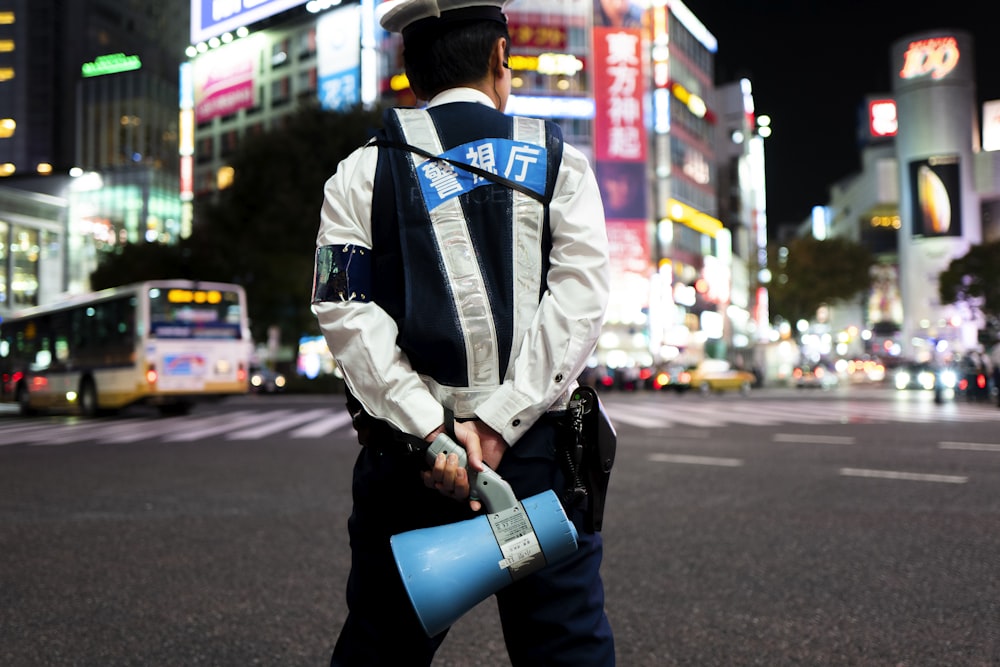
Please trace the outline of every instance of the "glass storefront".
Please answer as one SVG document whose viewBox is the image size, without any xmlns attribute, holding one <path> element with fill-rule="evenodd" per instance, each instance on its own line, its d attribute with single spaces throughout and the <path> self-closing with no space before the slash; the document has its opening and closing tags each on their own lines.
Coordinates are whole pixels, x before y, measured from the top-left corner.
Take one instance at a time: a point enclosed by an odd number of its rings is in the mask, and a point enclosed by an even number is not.
<svg viewBox="0 0 1000 667">
<path fill-rule="evenodd" d="M 55 299 L 64 292 L 64 256 L 63 246 L 66 204 L 63 199 L 0 187 L 0 317 L 18 310 L 42 304 Z"/>
</svg>

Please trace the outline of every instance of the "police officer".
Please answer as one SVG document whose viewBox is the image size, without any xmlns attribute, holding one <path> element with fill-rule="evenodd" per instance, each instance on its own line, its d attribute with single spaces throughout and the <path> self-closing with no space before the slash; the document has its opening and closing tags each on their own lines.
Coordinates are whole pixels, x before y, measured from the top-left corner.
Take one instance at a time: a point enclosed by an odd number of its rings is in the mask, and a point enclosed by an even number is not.
<svg viewBox="0 0 1000 667">
<path fill-rule="evenodd" d="M 469 476 L 453 456 L 440 455 L 430 468 L 413 442 L 430 442 L 448 427 L 466 450 L 470 469 L 494 468 L 522 499 L 552 488 L 560 494 L 568 483 L 555 455 L 560 416 L 596 342 L 607 304 L 609 281 L 607 238 L 600 192 L 585 156 L 563 140 L 556 124 L 503 114 L 511 89 L 508 30 L 502 0 L 405 0 L 384 5 L 380 25 L 403 36 L 405 68 L 412 88 L 426 108 L 387 110 L 379 137 L 346 158 L 326 184 L 317 244 L 312 306 L 333 354 L 343 370 L 362 448 L 353 470 L 353 510 L 348 523 L 353 560 L 347 587 L 348 615 L 335 647 L 332 666 L 429 665 L 446 632 L 427 638 L 403 588 L 391 554 L 389 537 L 400 532 L 472 518 L 481 506 L 469 498 Z M 613 666 L 614 643 L 604 607 L 601 534 L 587 531 L 581 509 L 567 509 L 579 532 L 579 547 L 573 555 L 509 585 L 495 595 L 512 665 Z M 477 653 L 476 636 L 458 640 Z"/>
</svg>

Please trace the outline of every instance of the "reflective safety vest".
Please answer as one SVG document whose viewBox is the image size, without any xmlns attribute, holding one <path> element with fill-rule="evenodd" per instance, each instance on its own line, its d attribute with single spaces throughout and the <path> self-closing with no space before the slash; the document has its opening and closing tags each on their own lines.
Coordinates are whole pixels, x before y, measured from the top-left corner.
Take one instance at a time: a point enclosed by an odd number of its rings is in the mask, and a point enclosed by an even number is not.
<svg viewBox="0 0 1000 667">
<path fill-rule="evenodd" d="M 386 112 L 379 140 L 418 147 L 423 151 L 490 172 L 536 192 L 542 201 L 445 161 L 428 158 L 405 149 L 380 147 L 373 192 L 372 299 L 388 312 L 399 326 L 398 343 L 417 372 L 426 378 L 443 403 L 461 415 L 503 383 L 513 353 L 521 343 L 545 289 L 551 243 L 547 202 L 551 199 L 562 158 L 562 135 L 557 125 L 542 120 L 509 116 L 476 102 L 456 102 L 423 109 L 391 109 Z"/>
</svg>

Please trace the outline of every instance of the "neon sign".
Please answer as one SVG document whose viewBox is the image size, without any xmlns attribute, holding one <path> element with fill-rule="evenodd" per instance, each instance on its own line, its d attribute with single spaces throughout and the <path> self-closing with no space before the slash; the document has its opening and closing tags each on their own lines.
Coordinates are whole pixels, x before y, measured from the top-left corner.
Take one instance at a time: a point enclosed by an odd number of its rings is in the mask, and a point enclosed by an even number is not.
<svg viewBox="0 0 1000 667">
<path fill-rule="evenodd" d="M 957 40 L 951 36 L 915 41 L 910 43 L 904 55 L 904 64 L 899 74 L 900 78 L 908 80 L 928 76 L 935 80 L 940 80 L 949 74 L 958 64 L 960 57 Z"/>
<path fill-rule="evenodd" d="M 82 76 L 85 78 L 136 70 L 140 69 L 142 65 L 139 57 L 135 55 L 127 56 L 123 53 L 117 53 L 97 57 L 94 61 L 82 64 Z"/>
<path fill-rule="evenodd" d="M 869 105 L 869 124 L 871 135 L 878 137 L 884 137 L 895 136 L 898 131 L 898 120 L 896 106 L 894 100 L 880 99 L 882 100 L 872 100 Z"/>
</svg>

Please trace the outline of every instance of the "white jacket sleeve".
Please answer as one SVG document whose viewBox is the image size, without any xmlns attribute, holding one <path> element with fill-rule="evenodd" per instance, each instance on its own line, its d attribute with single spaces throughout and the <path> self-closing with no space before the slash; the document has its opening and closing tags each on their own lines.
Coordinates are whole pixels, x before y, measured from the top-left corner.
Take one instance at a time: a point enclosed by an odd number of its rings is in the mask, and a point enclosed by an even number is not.
<svg viewBox="0 0 1000 667">
<path fill-rule="evenodd" d="M 509 376 L 496 392 L 476 409 L 477 416 L 501 434 L 507 443 L 513 445 L 536 420 L 556 403 L 581 373 L 596 345 L 603 322 L 609 296 L 610 274 L 604 210 L 595 176 L 584 155 L 570 145 L 565 145 L 562 165 L 549 211 L 552 240 L 547 286 L 525 338 L 521 341 Z"/>
<path fill-rule="evenodd" d="M 312 308 L 329 347 L 344 375 L 348 387 L 369 413 L 412 435 L 424 437 L 443 423 L 443 408 L 432 395 L 396 344 L 397 328 L 391 317 L 375 303 L 358 301 L 323 301 L 312 304 Z M 361 148 L 345 159 L 325 185 L 317 247 L 350 244 L 370 249 L 372 245 L 371 218 L 372 185 L 377 159 L 377 149 Z"/>
</svg>

